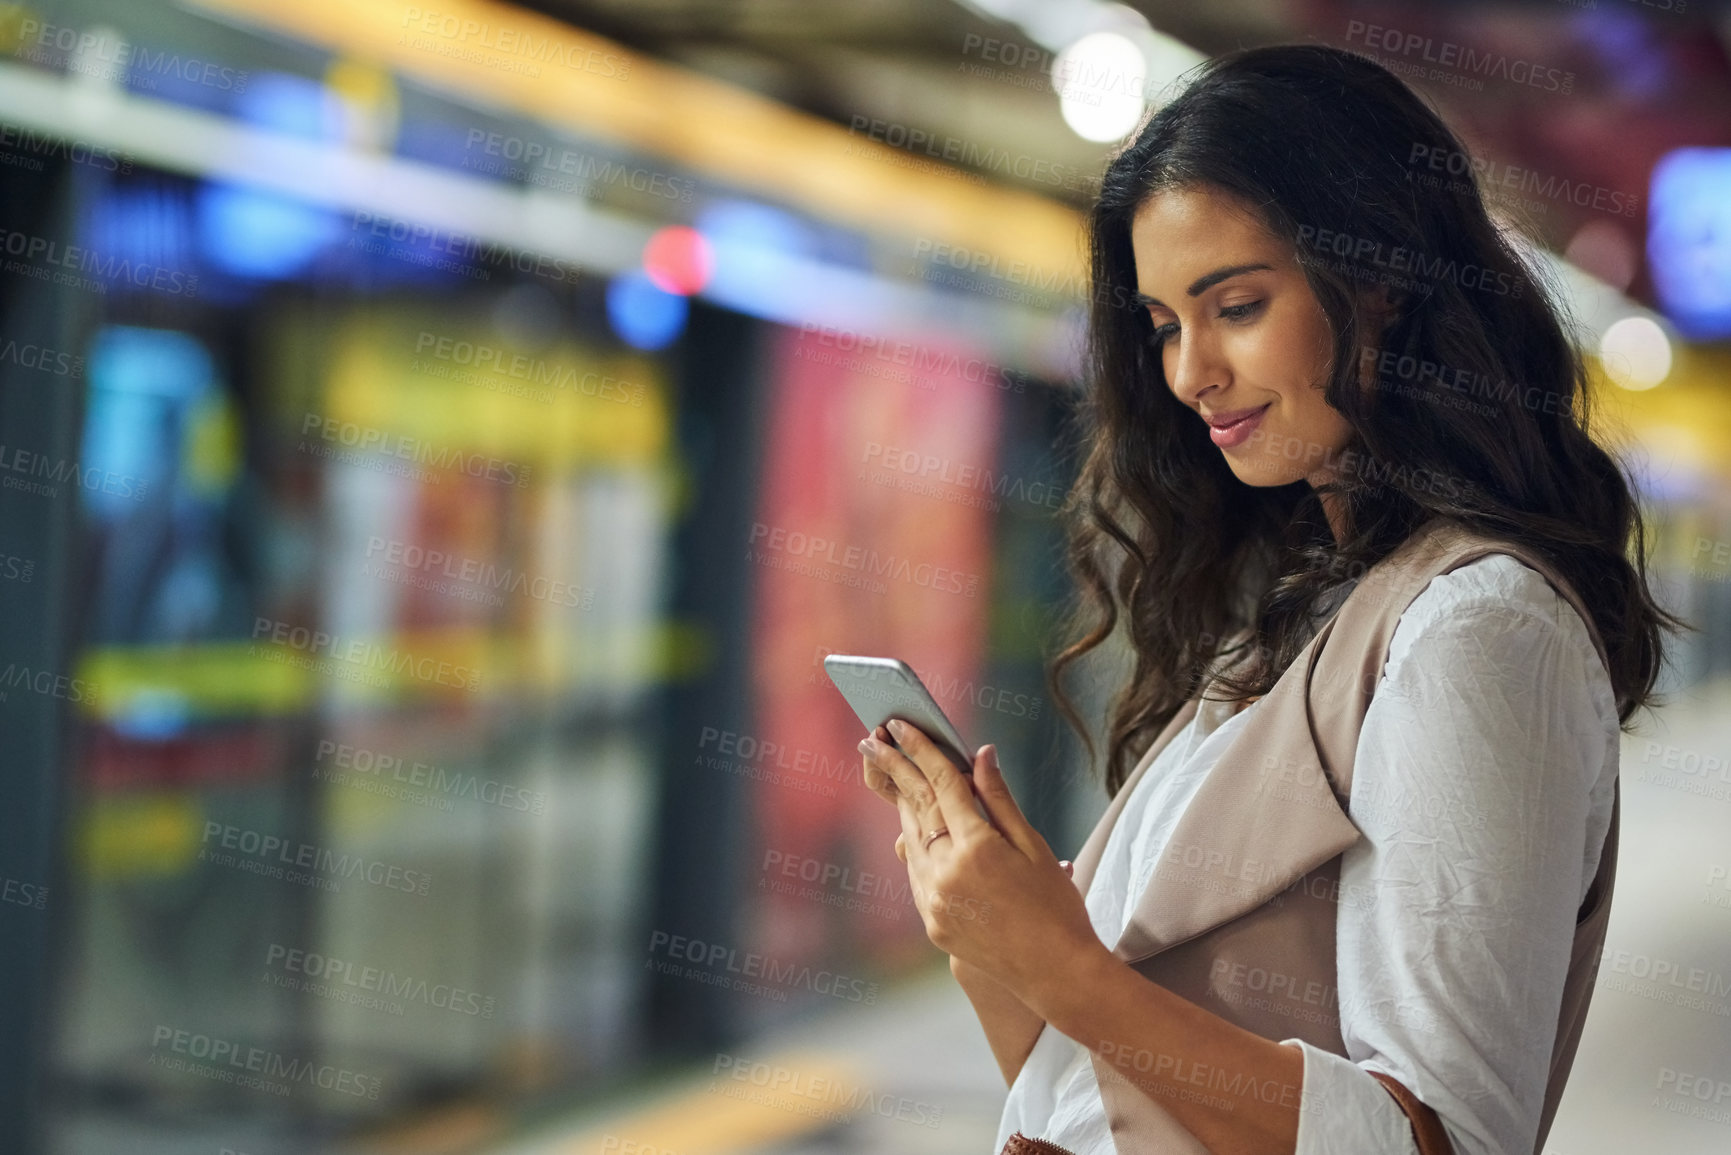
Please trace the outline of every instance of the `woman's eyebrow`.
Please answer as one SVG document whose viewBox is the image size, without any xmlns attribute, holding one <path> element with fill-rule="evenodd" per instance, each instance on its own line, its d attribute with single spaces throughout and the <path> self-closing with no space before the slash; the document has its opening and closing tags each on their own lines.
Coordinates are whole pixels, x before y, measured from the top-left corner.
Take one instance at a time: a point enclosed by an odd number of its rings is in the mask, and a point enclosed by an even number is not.
<svg viewBox="0 0 1731 1155">
<path fill-rule="evenodd" d="M 1252 263 L 1224 267 L 1201 276 L 1188 287 L 1187 294 L 1192 297 L 1196 297 L 1209 288 L 1231 277 L 1248 272 L 1271 270 L 1272 266 L 1262 263 Z M 1138 292 L 1135 297 L 1138 303 L 1145 306 L 1150 305 L 1165 307 L 1159 300 L 1145 294 Z"/>
</svg>

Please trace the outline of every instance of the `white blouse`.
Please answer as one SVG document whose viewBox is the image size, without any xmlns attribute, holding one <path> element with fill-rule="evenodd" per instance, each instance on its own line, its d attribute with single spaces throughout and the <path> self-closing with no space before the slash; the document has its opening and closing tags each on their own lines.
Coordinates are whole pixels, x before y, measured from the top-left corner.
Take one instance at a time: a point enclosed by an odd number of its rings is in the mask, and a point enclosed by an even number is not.
<svg viewBox="0 0 1731 1155">
<path fill-rule="evenodd" d="M 1407 1118 L 1369 1070 L 1395 1076 L 1438 1113 L 1458 1155 L 1532 1151 L 1536 1138 L 1578 908 L 1594 876 L 1609 821 L 1621 742 L 1613 692 L 1581 618 L 1535 570 L 1499 553 L 1434 578 L 1401 616 L 1357 745 L 1349 815 L 1365 836 L 1341 857 L 1341 893 L 1370 895 L 1364 903 L 1340 903 L 1337 915 L 1338 1010 L 1347 1059 L 1292 1038 L 1305 1057 L 1296 1155 L 1417 1155 Z M 1207 702 L 1140 779 L 1111 833 L 1084 902 L 1095 930 L 1108 945 L 1117 943 L 1185 806 L 1256 704 L 1233 715 L 1233 703 Z M 1088 1050 L 1048 1026 L 1008 1092 L 994 1152 L 1017 1130 L 1084 1155 L 1116 1155 Z"/>
</svg>

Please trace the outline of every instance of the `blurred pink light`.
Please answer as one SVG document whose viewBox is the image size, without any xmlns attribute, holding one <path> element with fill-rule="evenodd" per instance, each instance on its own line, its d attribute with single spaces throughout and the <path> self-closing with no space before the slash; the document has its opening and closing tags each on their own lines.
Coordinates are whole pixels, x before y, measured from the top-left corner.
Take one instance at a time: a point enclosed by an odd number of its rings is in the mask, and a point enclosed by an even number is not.
<svg viewBox="0 0 1731 1155">
<path fill-rule="evenodd" d="M 655 286 L 667 292 L 687 296 L 697 293 L 707 285 L 714 269 L 714 252 L 709 242 L 698 230 L 684 226 L 670 226 L 657 231 L 649 240 L 644 250 L 643 265 L 646 275 Z"/>
</svg>

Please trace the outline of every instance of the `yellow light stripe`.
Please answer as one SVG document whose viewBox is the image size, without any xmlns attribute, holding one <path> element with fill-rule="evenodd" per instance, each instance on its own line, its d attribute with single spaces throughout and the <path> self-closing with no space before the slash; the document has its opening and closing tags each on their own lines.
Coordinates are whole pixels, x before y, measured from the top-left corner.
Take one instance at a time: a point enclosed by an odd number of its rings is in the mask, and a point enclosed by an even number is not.
<svg viewBox="0 0 1731 1155">
<path fill-rule="evenodd" d="M 929 239 L 996 256 L 1037 283 L 1075 284 L 1083 268 L 1078 213 L 1068 206 L 949 167 L 941 159 L 900 151 L 736 86 L 637 53 L 560 21 L 491 0 L 442 0 L 422 6 L 381 0 L 193 0 L 193 4 L 341 53 L 386 65 L 403 75 L 488 105 L 502 105 L 547 123 L 673 161 L 728 185 L 793 205 L 817 216 L 883 235 Z"/>
<path fill-rule="evenodd" d="M 401 671 L 304 652 L 266 641 L 224 640 L 181 645 L 103 646 L 87 650 L 77 662 L 77 706 L 85 717 L 109 721 L 125 718 L 137 707 L 140 695 L 164 696 L 193 715 L 279 716 L 308 709 L 325 675 L 288 659 L 313 658 L 336 668 L 371 674 L 389 683 L 380 693 L 451 693 L 462 688 Z M 355 637 L 393 654 L 448 663 L 479 674 L 479 694 L 525 691 L 559 695 L 607 679 L 691 680 L 703 676 L 716 658 L 713 634 L 700 622 L 664 618 L 638 627 L 607 628 L 568 639 L 530 624 L 526 633 L 471 627 Z M 544 671 L 534 658 L 556 640 L 562 660 L 555 671 Z"/>
<path fill-rule="evenodd" d="M 1597 403 L 1591 427 L 1596 436 L 1619 446 L 1631 439 L 1656 461 L 1662 474 L 1667 463 L 1675 461 L 1717 479 L 1720 485 L 1731 485 L 1731 395 L 1725 384 L 1731 380 L 1731 352 L 1707 346 L 1678 343 L 1674 347 L 1674 365 L 1667 379 L 1654 388 L 1638 392 L 1619 388 L 1606 377 L 1595 356 L 1587 358 L 1593 381 L 1593 399 Z"/>
<path fill-rule="evenodd" d="M 537 1150 L 544 1155 L 616 1155 L 627 1150 L 653 1150 L 675 1155 L 726 1155 L 749 1152 L 833 1125 L 837 1120 L 859 1113 L 849 1105 L 863 1083 L 859 1069 L 832 1053 L 807 1051 L 774 1055 L 755 1061 L 775 1072 L 794 1072 L 806 1089 L 837 1087 L 840 1092 L 832 1103 L 824 1095 L 779 1091 L 721 1074 L 696 1080 L 680 1090 L 589 1125 L 576 1134 Z"/>
</svg>

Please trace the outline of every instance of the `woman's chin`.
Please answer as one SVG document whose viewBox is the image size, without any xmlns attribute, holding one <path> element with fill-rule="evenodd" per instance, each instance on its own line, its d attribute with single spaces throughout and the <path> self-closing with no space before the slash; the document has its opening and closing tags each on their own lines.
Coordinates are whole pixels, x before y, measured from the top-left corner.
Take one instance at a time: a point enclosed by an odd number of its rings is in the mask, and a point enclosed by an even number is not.
<svg viewBox="0 0 1731 1155">
<path fill-rule="evenodd" d="M 1263 488 L 1284 486 L 1303 479 L 1305 473 L 1293 463 L 1279 458 L 1271 458 L 1261 455 L 1241 455 L 1227 451 L 1224 455 L 1230 469 L 1240 482 L 1253 487 Z"/>
</svg>

